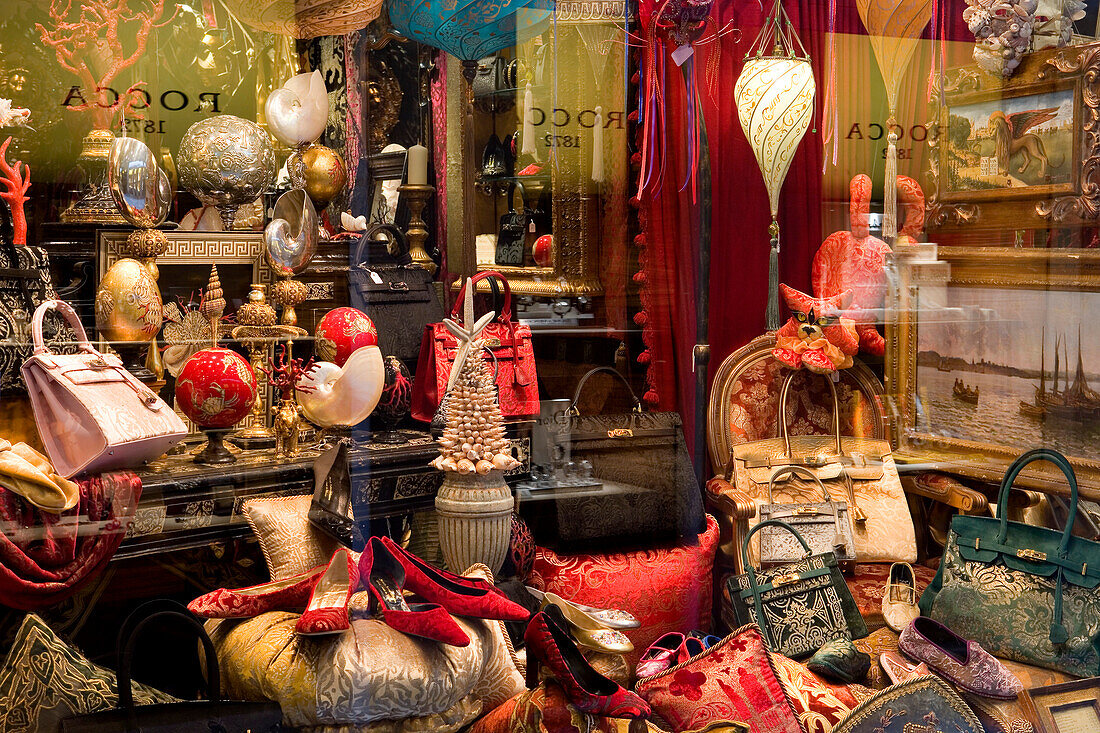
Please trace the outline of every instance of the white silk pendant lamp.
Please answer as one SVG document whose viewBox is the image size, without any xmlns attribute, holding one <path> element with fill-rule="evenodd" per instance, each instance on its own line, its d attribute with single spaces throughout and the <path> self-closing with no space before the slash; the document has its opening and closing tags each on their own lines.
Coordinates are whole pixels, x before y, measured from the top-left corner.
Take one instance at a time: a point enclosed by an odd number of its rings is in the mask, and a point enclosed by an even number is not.
<svg viewBox="0 0 1100 733">
<path fill-rule="evenodd" d="M 778 207 L 780 192 L 795 153 L 813 118 L 815 93 L 815 82 L 809 58 L 781 4 L 777 1 L 760 34 L 749 50 L 742 71 L 735 84 L 734 95 L 741 126 L 754 154 L 767 189 L 772 220 L 770 228 L 769 284 L 766 323 L 768 330 L 779 328 L 778 289 L 778 272 L 779 238 Z"/>
</svg>

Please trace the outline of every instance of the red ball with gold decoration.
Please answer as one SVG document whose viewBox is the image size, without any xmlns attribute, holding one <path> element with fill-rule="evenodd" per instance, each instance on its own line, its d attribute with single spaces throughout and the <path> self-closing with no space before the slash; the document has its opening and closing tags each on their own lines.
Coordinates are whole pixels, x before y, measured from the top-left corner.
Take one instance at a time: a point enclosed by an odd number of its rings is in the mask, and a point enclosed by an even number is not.
<svg viewBox="0 0 1100 733">
<path fill-rule="evenodd" d="M 329 312 L 323 316 L 317 326 L 315 348 L 318 358 L 342 366 L 355 351 L 366 346 L 376 346 L 378 342 L 378 335 L 372 320 L 363 312 L 351 307 L 340 307 Z"/>
<path fill-rule="evenodd" d="M 186 416 L 197 425 L 204 428 L 227 428 L 236 424 L 248 414 L 252 407 L 257 391 L 257 382 L 252 368 L 244 358 L 232 350 L 217 347 L 200 350 L 193 355 L 185 363 L 176 382 L 175 393 L 176 403 Z"/>
</svg>

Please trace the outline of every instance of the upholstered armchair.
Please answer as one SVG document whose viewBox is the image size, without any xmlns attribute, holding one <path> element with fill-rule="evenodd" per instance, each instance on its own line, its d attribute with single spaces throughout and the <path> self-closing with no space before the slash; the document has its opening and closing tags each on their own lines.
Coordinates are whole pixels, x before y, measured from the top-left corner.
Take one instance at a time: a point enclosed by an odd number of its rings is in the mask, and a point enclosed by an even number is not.
<svg viewBox="0 0 1100 733">
<path fill-rule="evenodd" d="M 756 502 L 733 485 L 728 463 L 733 445 L 777 436 L 779 389 L 785 367 L 770 355 L 776 339 L 764 334 L 723 360 L 716 374 L 708 407 L 708 449 L 714 476 L 706 486 L 707 507 L 719 522 L 720 536 L 715 575 L 718 605 L 724 601 L 725 577 L 743 571 L 740 555 L 741 541 L 757 511 Z M 922 560 L 927 548 L 943 541 L 947 524 L 954 513 L 985 514 L 989 510 L 986 496 L 943 474 L 924 472 L 901 475 L 914 523 Z M 885 439 L 888 435 L 880 381 L 867 366 L 857 360 L 852 368 L 842 371 L 836 385 L 840 409 L 841 435 Z M 793 404 L 788 405 L 787 423 L 791 435 L 831 433 L 831 397 L 823 377 L 806 372 L 797 374 L 792 385 Z M 858 563 L 847 579 L 871 629 L 881 626 L 881 593 L 890 564 Z M 917 564 L 915 568 L 921 588 L 930 581 L 935 571 Z"/>
</svg>

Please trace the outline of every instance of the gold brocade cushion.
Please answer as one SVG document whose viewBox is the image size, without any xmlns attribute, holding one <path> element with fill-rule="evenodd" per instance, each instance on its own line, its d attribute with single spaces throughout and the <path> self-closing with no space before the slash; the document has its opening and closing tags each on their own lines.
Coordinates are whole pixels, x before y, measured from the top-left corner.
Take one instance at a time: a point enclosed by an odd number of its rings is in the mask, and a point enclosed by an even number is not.
<svg viewBox="0 0 1100 733">
<path fill-rule="evenodd" d="M 454 731 L 523 690 L 524 684 L 501 623 L 456 617 L 456 621 L 471 638 L 469 647 L 454 647 L 402 634 L 376 619 L 353 618 L 350 631 L 318 638 L 301 637 L 294 630 L 298 614 L 272 611 L 249 620 L 210 620 L 206 626 L 218 652 L 224 694 L 233 699 L 276 700 L 282 707 L 285 724 L 317 731 Z M 476 565 L 468 574 L 479 572 Z"/>
<path fill-rule="evenodd" d="M 311 495 L 287 497 L 270 497 L 246 500 L 242 506 L 242 512 L 257 538 L 268 566 L 271 579 L 278 580 L 291 577 L 328 563 L 339 546 L 337 542 L 312 526 L 307 517 L 312 499 Z"/>
</svg>

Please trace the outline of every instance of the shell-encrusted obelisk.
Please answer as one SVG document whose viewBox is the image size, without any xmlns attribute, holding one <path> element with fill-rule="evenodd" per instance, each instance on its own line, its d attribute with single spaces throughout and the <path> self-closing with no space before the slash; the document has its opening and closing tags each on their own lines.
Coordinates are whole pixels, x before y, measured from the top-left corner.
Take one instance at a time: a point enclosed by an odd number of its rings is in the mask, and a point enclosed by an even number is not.
<svg viewBox="0 0 1100 733">
<path fill-rule="evenodd" d="M 474 284 L 467 280 L 463 326 L 447 319 L 443 322 L 458 341 L 458 350 L 448 382 L 446 424 L 439 442 L 440 454 L 431 464 L 445 474 L 435 499 L 439 522 L 439 537 L 445 563 L 451 571 L 462 573 L 474 563 L 484 563 L 496 574 L 501 568 L 509 546 L 514 498 L 504 478 L 504 472 L 520 464 L 511 454 L 494 384 L 487 365 L 479 335 L 494 316 L 492 312 L 475 321 L 473 315 Z"/>
<path fill-rule="evenodd" d="M 437 469 L 465 474 L 476 473 L 485 475 L 494 469 L 506 471 L 520 464 L 512 455 L 504 431 L 503 420 L 494 383 L 485 358 L 480 333 L 496 314 L 491 312 L 474 322 L 473 317 L 473 286 L 468 284 L 464 306 L 465 328 L 446 318 L 444 323 L 457 340 L 459 348 L 448 383 L 448 405 L 445 430 L 439 441 L 441 455 L 431 463 Z"/>
</svg>

